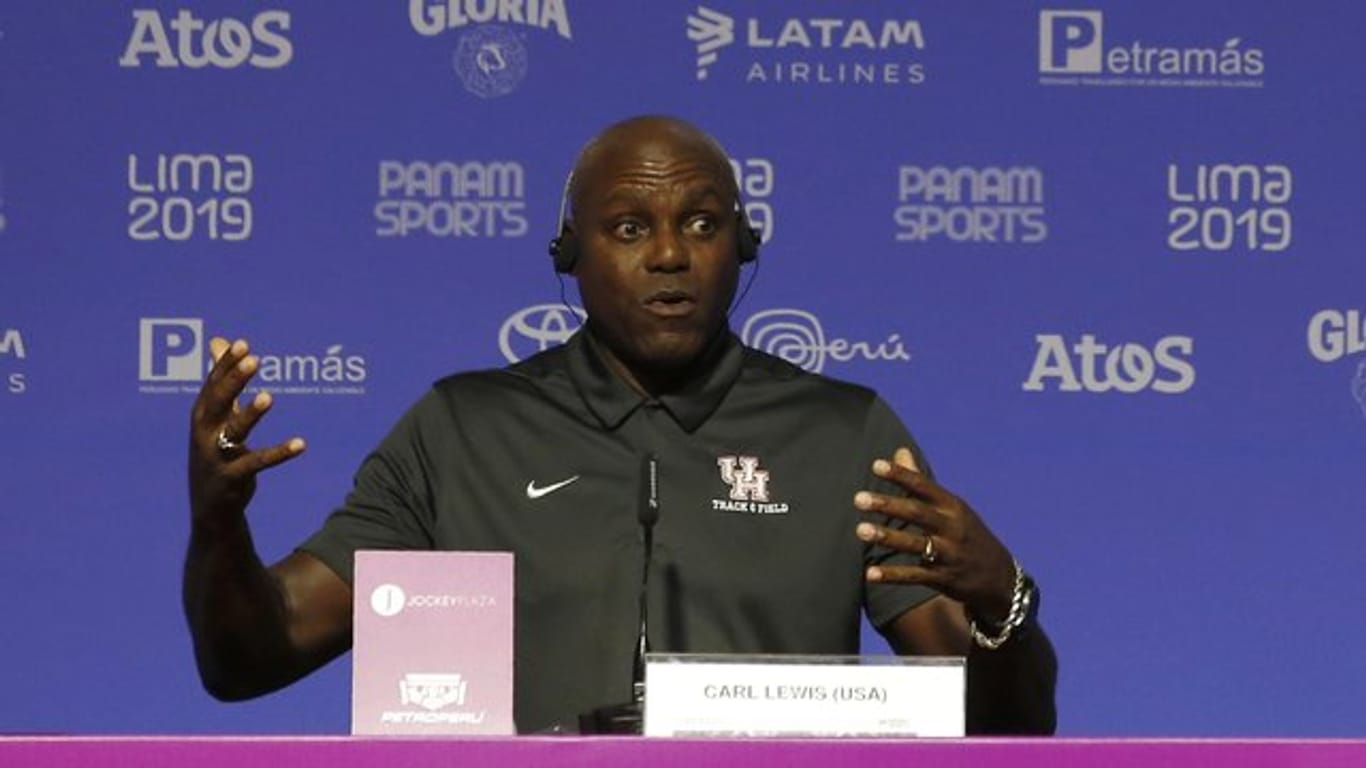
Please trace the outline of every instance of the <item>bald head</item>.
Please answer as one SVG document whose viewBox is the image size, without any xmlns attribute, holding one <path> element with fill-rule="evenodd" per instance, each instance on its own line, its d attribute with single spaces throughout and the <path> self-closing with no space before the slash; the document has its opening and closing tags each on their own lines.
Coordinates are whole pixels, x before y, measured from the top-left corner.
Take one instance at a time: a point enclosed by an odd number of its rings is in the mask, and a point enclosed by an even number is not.
<svg viewBox="0 0 1366 768">
<path fill-rule="evenodd" d="M 648 170 L 657 165 L 660 156 L 685 154 L 698 157 L 715 172 L 715 181 L 738 200 L 738 193 L 727 154 L 716 139 L 689 122 L 671 116 L 648 115 L 629 118 L 609 126 L 585 146 L 576 160 L 568 193 L 572 212 L 582 209 L 585 200 L 603 181 L 623 164 L 636 164 Z"/>
</svg>

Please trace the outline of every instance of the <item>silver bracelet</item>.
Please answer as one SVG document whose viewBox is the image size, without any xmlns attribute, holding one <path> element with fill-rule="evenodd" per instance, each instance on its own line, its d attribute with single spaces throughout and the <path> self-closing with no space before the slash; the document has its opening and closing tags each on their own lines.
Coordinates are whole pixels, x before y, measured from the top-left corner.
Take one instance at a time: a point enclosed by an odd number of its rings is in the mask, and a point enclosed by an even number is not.
<svg viewBox="0 0 1366 768">
<path fill-rule="evenodd" d="M 994 637 L 989 637 L 980 631 L 975 620 L 970 619 L 970 630 L 973 640 L 978 646 L 988 650 L 998 650 L 1027 620 L 1030 613 L 1034 590 L 1029 588 L 1027 576 L 1017 561 L 1013 561 L 1015 576 L 1009 613 L 1002 623 L 999 633 Z"/>
</svg>

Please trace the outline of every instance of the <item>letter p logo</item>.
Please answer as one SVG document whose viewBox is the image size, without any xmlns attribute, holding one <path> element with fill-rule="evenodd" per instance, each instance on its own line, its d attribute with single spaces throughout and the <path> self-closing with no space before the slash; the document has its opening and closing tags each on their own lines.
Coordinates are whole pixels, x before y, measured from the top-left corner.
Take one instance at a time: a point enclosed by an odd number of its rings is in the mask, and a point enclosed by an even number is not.
<svg viewBox="0 0 1366 768">
<path fill-rule="evenodd" d="M 1068 11 L 1042 10 L 1040 14 L 1040 71 L 1047 73 L 1100 73 L 1102 69 L 1103 37 L 1103 14 L 1099 11 Z"/>
<path fill-rule="evenodd" d="M 204 373 L 202 320 L 195 318 L 142 318 L 140 322 L 139 377 L 141 381 L 202 381 Z"/>
</svg>

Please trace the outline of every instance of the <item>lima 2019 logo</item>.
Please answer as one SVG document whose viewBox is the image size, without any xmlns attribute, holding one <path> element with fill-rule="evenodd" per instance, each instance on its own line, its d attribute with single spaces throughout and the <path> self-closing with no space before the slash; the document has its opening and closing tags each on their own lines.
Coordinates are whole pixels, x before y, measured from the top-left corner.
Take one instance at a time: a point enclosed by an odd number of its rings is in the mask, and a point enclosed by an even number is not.
<svg viewBox="0 0 1366 768">
<path fill-rule="evenodd" d="M 463 30 L 453 54 L 453 68 L 466 90 L 478 97 L 487 99 L 503 96 L 517 89 L 527 75 L 529 58 L 524 34 L 514 30 L 519 26 L 553 31 L 565 40 L 573 40 L 565 0 L 528 0 L 521 2 L 474 0 L 410 0 L 408 12 L 411 25 L 418 34 L 431 38 L 448 30 Z"/>
</svg>

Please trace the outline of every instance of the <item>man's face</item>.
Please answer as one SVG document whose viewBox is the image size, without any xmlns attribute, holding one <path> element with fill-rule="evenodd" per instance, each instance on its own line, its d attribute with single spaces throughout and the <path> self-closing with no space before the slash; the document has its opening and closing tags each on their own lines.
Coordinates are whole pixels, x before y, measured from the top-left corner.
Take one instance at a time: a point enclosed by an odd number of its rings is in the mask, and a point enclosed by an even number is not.
<svg viewBox="0 0 1366 768">
<path fill-rule="evenodd" d="M 575 272 L 596 339 L 638 380 L 677 373 L 694 361 L 724 324 L 738 278 L 734 187 L 725 158 L 704 142 L 656 130 L 622 140 L 602 153 L 582 172 L 574 219 L 581 255 Z"/>
</svg>

